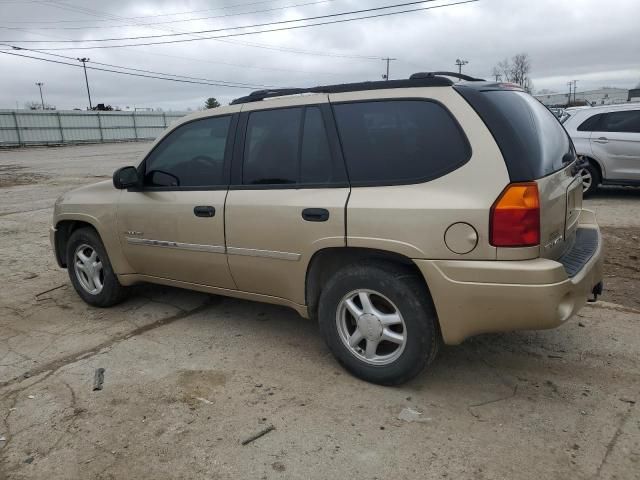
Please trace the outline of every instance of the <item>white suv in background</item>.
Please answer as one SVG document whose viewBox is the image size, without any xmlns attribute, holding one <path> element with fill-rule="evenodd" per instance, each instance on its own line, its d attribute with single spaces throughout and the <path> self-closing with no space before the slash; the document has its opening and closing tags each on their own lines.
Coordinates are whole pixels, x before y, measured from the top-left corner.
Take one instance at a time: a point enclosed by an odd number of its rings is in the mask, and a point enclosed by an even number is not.
<svg viewBox="0 0 640 480">
<path fill-rule="evenodd" d="M 589 194 L 596 190 L 600 184 L 623 185 L 640 185 L 640 103 L 601 106 L 575 111 L 563 124 L 574 142 L 577 153 L 583 160 L 580 174 L 583 180 L 584 193 Z"/>
</svg>

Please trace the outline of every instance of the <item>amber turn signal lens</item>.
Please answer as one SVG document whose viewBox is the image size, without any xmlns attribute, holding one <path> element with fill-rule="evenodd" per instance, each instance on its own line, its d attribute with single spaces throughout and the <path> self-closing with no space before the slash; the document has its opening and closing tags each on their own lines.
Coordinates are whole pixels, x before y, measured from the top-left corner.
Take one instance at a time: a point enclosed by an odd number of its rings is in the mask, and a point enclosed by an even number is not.
<svg viewBox="0 0 640 480">
<path fill-rule="evenodd" d="M 490 220 L 490 244 L 497 247 L 519 247 L 534 246 L 540 244 L 540 207 L 538 187 L 534 181 L 524 183 L 516 183 L 508 185 L 495 202 L 491 209 Z"/>
</svg>

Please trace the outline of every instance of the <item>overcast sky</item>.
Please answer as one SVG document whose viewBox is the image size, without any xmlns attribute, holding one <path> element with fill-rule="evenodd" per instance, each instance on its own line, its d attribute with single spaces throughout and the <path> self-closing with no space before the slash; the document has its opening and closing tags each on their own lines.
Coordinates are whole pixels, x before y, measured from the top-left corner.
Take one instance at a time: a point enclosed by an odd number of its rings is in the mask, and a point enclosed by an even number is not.
<svg viewBox="0 0 640 480">
<path fill-rule="evenodd" d="M 536 90 L 567 91 L 567 81 L 578 79 L 578 91 L 605 86 L 631 88 L 640 83 L 640 0 L 491 0 L 379 18 L 277 32 L 175 44 L 87 50 L 73 49 L 95 43 L 63 44 L 52 41 L 159 35 L 296 19 L 395 4 L 404 0 L 270 0 L 184 0 L 180 1 L 122 0 L 0 0 L 0 40 L 31 49 L 61 47 L 70 49 L 48 53 L 164 73 L 246 84 L 277 86 L 301 86 L 381 79 L 385 66 L 382 57 L 398 58 L 391 63 L 391 78 L 405 78 L 415 71 L 456 70 L 455 59 L 469 60 L 462 72 L 488 79 L 496 62 L 521 52 L 529 53 L 532 64 L 531 76 Z M 210 95 L 225 103 L 252 90 L 245 89 L 171 82 L 88 70 L 92 101 L 123 107 L 149 107 L 170 110 L 198 109 Z M 44 82 L 44 100 L 60 109 L 84 108 L 88 105 L 82 69 L 2 54 L 0 58 L 0 108 L 22 108 L 26 102 L 39 100 L 37 82 Z M 73 60 L 24 51 L 18 53 L 80 64 Z M 407 8 L 447 4 L 460 0 L 438 0 Z M 44 43 L 21 43 L 17 40 L 40 40 Z M 147 27 L 140 23 L 157 23 Z"/>
</svg>

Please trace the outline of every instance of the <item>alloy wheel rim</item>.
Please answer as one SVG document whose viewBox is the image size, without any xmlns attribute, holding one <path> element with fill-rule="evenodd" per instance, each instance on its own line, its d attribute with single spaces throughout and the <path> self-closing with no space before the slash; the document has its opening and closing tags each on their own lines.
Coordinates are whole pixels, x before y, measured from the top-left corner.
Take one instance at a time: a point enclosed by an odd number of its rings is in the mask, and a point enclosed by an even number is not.
<svg viewBox="0 0 640 480">
<path fill-rule="evenodd" d="M 83 289 L 88 293 L 92 295 L 97 295 L 104 289 L 104 270 L 101 260 L 98 256 L 96 250 L 91 246 L 87 244 L 82 244 L 76 250 L 74 256 L 74 268 L 77 280 Z"/>
<path fill-rule="evenodd" d="M 587 191 L 591 186 L 593 181 L 593 178 L 590 172 L 587 168 L 582 168 L 579 172 L 579 176 L 580 176 L 582 181 L 583 191 Z"/>
<path fill-rule="evenodd" d="M 342 342 L 352 355 L 364 362 L 371 365 L 387 365 L 398 359 L 405 349 L 407 341 L 407 329 L 403 318 L 397 306 L 386 297 L 378 292 L 366 289 L 359 289 L 348 293 L 339 303 L 336 314 L 336 324 L 338 333 Z"/>
</svg>

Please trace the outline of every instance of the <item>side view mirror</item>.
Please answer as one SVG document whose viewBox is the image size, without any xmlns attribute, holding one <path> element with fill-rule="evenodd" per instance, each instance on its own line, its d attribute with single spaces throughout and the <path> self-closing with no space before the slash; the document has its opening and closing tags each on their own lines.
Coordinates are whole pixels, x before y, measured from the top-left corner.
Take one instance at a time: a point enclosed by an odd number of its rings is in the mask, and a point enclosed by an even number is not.
<svg viewBox="0 0 640 480">
<path fill-rule="evenodd" d="M 139 179 L 138 172 L 136 168 L 132 166 L 127 166 L 118 169 L 114 172 L 113 177 L 113 184 L 116 189 L 125 189 L 139 185 Z"/>
</svg>

